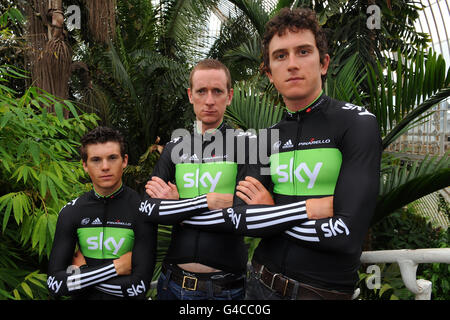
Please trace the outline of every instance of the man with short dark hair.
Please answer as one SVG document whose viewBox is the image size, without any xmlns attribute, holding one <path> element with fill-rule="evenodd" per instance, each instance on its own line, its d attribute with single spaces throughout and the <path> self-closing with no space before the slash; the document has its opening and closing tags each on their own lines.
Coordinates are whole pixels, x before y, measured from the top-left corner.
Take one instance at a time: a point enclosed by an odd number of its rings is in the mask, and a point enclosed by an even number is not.
<svg viewBox="0 0 450 320">
<path fill-rule="evenodd" d="M 127 166 L 128 156 L 125 152 L 125 145 L 123 137 L 118 131 L 105 127 L 97 127 L 82 137 L 80 151 L 84 169 L 90 176 L 93 186 L 92 190 L 71 201 L 61 209 L 58 218 L 53 245 L 49 260 L 47 285 L 50 293 L 55 297 L 66 296 L 82 299 L 95 300 L 133 298 L 144 299 L 152 278 L 156 252 L 156 226 L 143 221 L 138 209 L 140 198 L 137 192 L 122 184 L 123 169 Z M 74 259 L 74 252 L 77 245 L 80 251 Z"/>
<path fill-rule="evenodd" d="M 313 11 L 308 9 L 284 9 L 267 23 L 263 41 L 264 68 L 268 77 L 282 96 L 288 110 L 284 118 L 270 130 L 279 130 L 280 142 L 278 148 L 272 148 L 270 166 L 272 174 L 271 181 L 264 183 L 273 189 L 276 205 L 287 204 L 307 198 L 334 195 L 334 214 L 332 218 L 308 220 L 272 238 L 263 238 L 255 251 L 252 263 L 253 271 L 248 294 L 249 299 L 351 299 L 357 280 L 362 246 L 375 206 L 378 193 L 381 154 L 382 150 L 379 129 L 375 116 L 361 107 L 331 99 L 323 93 L 323 81 L 326 76 L 330 58 L 327 52 L 326 38 Z M 292 176 L 289 175 L 288 167 L 292 167 Z"/>
<path fill-rule="evenodd" d="M 253 193 L 251 197 L 240 196 L 249 206 L 236 206 L 217 212 L 202 214 L 184 222 L 202 230 L 215 230 L 262 237 L 253 255 L 252 270 L 247 289 L 247 299 L 299 299 L 303 300 L 342 299 L 351 299 L 357 282 L 362 246 L 375 206 L 378 193 L 381 154 L 382 150 L 379 129 L 375 116 L 362 107 L 332 99 L 323 93 L 323 80 L 327 73 L 330 58 L 327 52 L 325 36 L 319 25 L 314 12 L 309 9 L 294 9 L 284 8 L 267 23 L 263 41 L 264 71 L 281 95 L 288 110 L 281 121 L 268 129 L 267 148 L 270 152 L 269 176 L 261 176 L 257 179 L 246 179 L 237 189 L 244 194 Z M 333 195 L 333 216 L 326 218 L 305 213 L 305 200 Z M 276 206 L 262 206 L 271 196 L 268 190 L 272 190 Z M 271 145 L 270 135 L 276 133 L 280 139 Z M 248 167 L 259 170 L 263 168 Z"/>
</svg>

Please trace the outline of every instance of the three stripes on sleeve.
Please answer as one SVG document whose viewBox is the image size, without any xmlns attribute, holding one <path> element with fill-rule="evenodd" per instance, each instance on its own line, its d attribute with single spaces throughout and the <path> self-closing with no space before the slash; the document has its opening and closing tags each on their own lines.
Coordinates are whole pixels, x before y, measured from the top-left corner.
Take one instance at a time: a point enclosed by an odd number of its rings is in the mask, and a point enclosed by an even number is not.
<svg viewBox="0 0 450 320">
<path fill-rule="evenodd" d="M 309 220 L 306 211 L 306 201 L 302 201 L 284 205 L 270 206 L 255 205 L 230 208 L 205 212 L 189 218 L 183 221 L 184 224 L 191 225 L 198 229 L 223 232 L 233 232 L 239 234 L 259 237 L 266 236 L 283 231 L 289 236 L 302 240 L 315 242 L 319 241 L 315 227 L 315 220 Z"/>
</svg>

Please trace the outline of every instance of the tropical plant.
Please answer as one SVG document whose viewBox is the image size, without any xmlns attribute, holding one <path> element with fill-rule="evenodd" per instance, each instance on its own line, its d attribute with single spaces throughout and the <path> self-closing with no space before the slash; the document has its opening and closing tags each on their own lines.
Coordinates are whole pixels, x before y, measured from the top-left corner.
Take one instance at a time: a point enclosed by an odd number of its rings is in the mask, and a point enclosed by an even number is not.
<svg viewBox="0 0 450 320">
<path fill-rule="evenodd" d="M 387 59 L 385 52 L 397 47 L 403 53 L 409 55 L 414 54 L 429 41 L 429 35 L 415 31 L 414 22 L 418 17 L 418 11 L 423 8 L 414 1 L 391 0 L 387 2 L 382 0 L 372 1 L 353 0 L 349 1 L 340 0 L 324 1 L 298 0 L 259 1 L 245 0 L 221 0 L 222 6 L 229 8 L 230 15 L 224 19 L 218 39 L 212 47 L 209 55 L 225 62 L 229 67 L 235 80 L 239 80 L 251 78 L 259 68 L 262 56 L 261 41 L 265 26 L 269 19 L 285 7 L 307 7 L 312 9 L 316 12 L 319 22 L 327 34 L 329 53 L 332 58 L 329 68 L 329 73 L 334 74 L 350 59 L 356 59 L 359 64 L 364 65 L 369 64 L 375 66 L 377 61 L 383 61 Z M 382 19 L 381 29 L 372 29 L 367 27 L 368 15 L 365 10 L 371 4 L 375 4 L 380 8 Z"/>
<path fill-rule="evenodd" d="M 22 96 L 7 86 L 9 78 L 23 77 L 22 72 L 11 66 L 0 66 L 0 182 L 0 220 L 2 233 L 0 235 L 0 254 L 2 258 L 0 264 L 0 297 L 17 299 L 26 298 L 43 298 L 48 295 L 45 285 L 46 275 L 41 273 L 42 267 L 40 263 L 46 262 L 51 250 L 58 212 L 62 206 L 85 190 L 85 186 L 82 182 L 85 177 L 79 160 L 77 148 L 79 139 L 89 127 L 94 126 L 98 118 L 94 115 L 78 113 L 71 102 L 61 100 L 34 87 L 29 87 Z M 74 117 L 66 120 L 63 114 L 66 108 Z M 47 106 L 53 106 L 56 114 L 47 113 Z"/>
<path fill-rule="evenodd" d="M 280 120 L 285 109 L 283 106 L 277 106 L 269 94 L 261 94 L 259 90 L 245 81 L 234 86 L 234 91 L 233 100 L 226 110 L 225 117 L 234 123 L 234 125 L 246 131 L 250 129 L 257 130 L 269 127 Z"/>
<path fill-rule="evenodd" d="M 425 119 L 429 110 L 438 103 L 450 96 L 450 68 L 446 68 L 445 61 L 430 50 L 427 55 L 423 52 L 418 52 L 415 56 L 408 58 L 398 52 L 398 61 L 394 71 L 388 63 L 385 68 L 378 62 L 376 71 L 368 66 L 369 108 L 377 117 L 383 138 L 383 148 L 385 149 L 402 134 Z M 439 159 L 435 157 L 427 157 L 420 161 L 401 161 L 385 155 L 382 162 L 381 186 L 373 223 L 377 221 L 394 210 L 403 206 L 423 196 L 448 186 L 450 179 L 449 152 Z"/>
<path fill-rule="evenodd" d="M 0 60 L 0 65 L 13 65 L 20 68 L 24 68 L 25 62 L 24 52 L 26 51 L 26 42 L 22 37 L 24 26 L 25 17 L 17 7 L 16 5 L 8 1 L 0 1 Z M 25 81 L 20 78 L 16 79 L 11 79 L 10 87 L 18 92 L 23 93 L 25 89 Z"/>
<path fill-rule="evenodd" d="M 159 136 L 163 142 L 170 140 L 170 132 L 179 127 L 185 127 L 192 123 L 193 117 L 192 108 L 187 98 L 188 77 L 191 66 L 204 55 L 200 35 L 205 34 L 206 23 L 212 1 L 191 1 L 169 0 L 154 1 L 136 0 L 134 1 L 117 1 L 117 20 L 116 39 L 105 47 L 99 47 L 81 51 L 82 59 L 87 63 L 92 82 L 91 86 L 83 89 L 80 93 L 85 110 L 94 111 L 100 115 L 104 124 L 116 127 L 124 133 L 130 146 L 129 154 L 131 163 L 136 164 L 139 158 Z"/>
<path fill-rule="evenodd" d="M 444 59 L 431 51 L 427 52 L 422 46 L 426 43 L 427 36 L 415 32 L 411 26 L 411 21 L 406 22 L 401 34 L 412 40 L 411 44 L 391 47 L 398 44 L 398 37 L 393 32 L 400 32 L 394 22 L 408 18 L 417 19 L 417 10 L 411 2 L 392 1 L 390 9 L 384 2 L 375 1 L 383 10 L 383 27 L 372 39 L 367 33 L 374 33 L 365 26 L 367 16 L 361 10 L 361 5 L 357 7 L 358 1 L 330 1 L 328 6 L 324 6 L 322 1 L 279 1 L 267 11 L 262 2 L 240 1 L 231 1 L 240 9 L 241 15 L 237 19 L 247 18 L 246 28 L 253 28 L 253 33 L 260 37 L 265 20 L 285 6 L 298 6 L 305 5 L 314 9 L 328 34 L 332 59 L 324 89 L 326 94 L 336 99 L 364 106 L 377 116 L 382 134 L 384 149 L 410 128 L 426 120 L 429 110 L 439 102 L 450 96 L 450 69 L 446 68 Z M 383 156 L 380 195 L 373 223 L 404 205 L 429 193 L 448 186 L 450 180 L 449 155 L 445 154 L 441 159 L 434 158 L 421 161 L 403 161 Z M 250 79 L 235 86 L 236 96 L 226 115 L 238 126 L 246 130 L 278 122 L 283 104 L 280 98 L 269 85 L 253 74 Z M 246 50 L 254 40 L 249 40 L 236 47 L 231 47 L 232 38 L 240 35 L 230 32 L 222 44 L 219 39 L 212 53 L 219 57 L 221 53 L 224 60 L 231 59 L 235 63 L 249 57 L 250 50 Z M 404 11 L 395 18 L 390 11 L 402 9 Z M 395 61 L 385 52 L 395 52 Z M 262 61 L 260 56 L 245 61 Z M 231 49 L 220 51 L 219 48 L 225 48 L 225 44 Z M 224 31 L 232 29 L 224 23 Z M 343 32 L 349 28 L 353 29 L 351 33 Z M 346 23 L 339 24 L 345 16 Z M 261 52 L 259 48 L 251 52 Z"/>
</svg>

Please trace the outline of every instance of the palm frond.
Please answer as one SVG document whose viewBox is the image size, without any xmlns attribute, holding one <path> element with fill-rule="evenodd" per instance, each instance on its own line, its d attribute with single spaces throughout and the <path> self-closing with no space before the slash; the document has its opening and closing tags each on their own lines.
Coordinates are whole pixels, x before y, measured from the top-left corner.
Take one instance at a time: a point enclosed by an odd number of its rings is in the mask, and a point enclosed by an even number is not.
<svg viewBox="0 0 450 320">
<path fill-rule="evenodd" d="M 110 63 L 109 67 L 111 71 L 114 78 L 130 93 L 131 97 L 137 101 L 137 97 L 134 85 L 126 65 L 129 65 L 128 60 L 120 57 L 114 45 L 110 45 L 109 50 L 105 53 L 105 57 L 109 59 Z"/>
<path fill-rule="evenodd" d="M 377 116 L 382 134 L 385 138 L 382 145 L 386 148 L 411 121 L 422 114 L 434 105 L 449 96 L 450 92 L 447 87 L 448 83 L 445 77 L 446 69 L 445 63 L 440 55 L 438 56 L 429 51 L 426 57 L 424 53 L 420 52 L 410 59 L 398 52 L 398 60 L 394 71 L 389 63 L 384 67 L 379 61 L 375 70 L 370 64 L 368 67 L 369 109 Z"/>
<path fill-rule="evenodd" d="M 382 162 L 382 170 L 380 184 L 380 191 L 374 216 L 372 223 L 377 222 L 383 217 L 397 209 L 426 195 L 441 189 L 447 187 L 450 180 L 450 153 L 448 152 L 443 156 L 426 157 L 425 159 L 412 161 L 399 159 L 392 156 L 384 156 Z"/>
<path fill-rule="evenodd" d="M 439 102 L 444 100 L 450 96 L 450 88 L 445 88 L 440 90 L 434 95 L 428 98 L 422 103 L 410 112 L 402 119 L 397 124 L 383 139 L 382 145 L 384 150 L 393 142 L 404 133 L 410 129 L 416 122 L 424 117 L 428 117 L 430 115 L 424 115 L 424 113 L 434 106 L 436 106 Z"/>
<path fill-rule="evenodd" d="M 235 48 L 230 50 L 224 54 L 223 58 L 231 63 L 240 63 L 244 62 L 245 64 L 258 66 L 261 60 L 261 53 L 262 51 L 260 39 L 257 37 L 255 37 Z"/>
<path fill-rule="evenodd" d="M 249 88 L 244 85 L 234 87 L 234 96 L 231 105 L 227 107 L 225 117 L 229 119 L 239 127 L 245 131 L 249 129 L 257 130 L 269 127 L 281 119 L 284 109 L 283 107 L 276 106 L 267 94 L 262 95 L 252 88 Z"/>
<path fill-rule="evenodd" d="M 329 69 L 325 89 L 325 94 L 338 100 L 350 102 L 359 105 L 363 105 L 361 94 L 358 89 L 366 77 L 366 75 L 363 71 L 361 62 L 356 53 L 350 58 L 338 65 L 333 66 L 333 68 Z"/>
<path fill-rule="evenodd" d="M 270 20 L 270 14 L 264 9 L 263 1 L 259 0 L 255 1 L 249 0 L 230 0 L 230 2 L 240 9 L 248 18 L 251 22 L 257 31 L 261 38 L 264 33 L 265 28 L 265 24 Z"/>
<path fill-rule="evenodd" d="M 162 42 L 166 44 L 165 52 L 168 53 L 167 49 L 173 50 L 174 45 L 179 47 L 180 51 L 192 53 L 186 56 L 188 60 L 196 56 L 201 55 L 205 44 L 203 37 L 207 32 L 208 24 L 204 23 L 209 20 L 210 9 L 214 2 L 203 0 L 166 0 L 160 2 L 160 27 L 163 31 L 161 35 Z M 195 59 L 191 62 L 195 64 Z M 171 52 L 172 55 L 176 52 Z"/>
</svg>

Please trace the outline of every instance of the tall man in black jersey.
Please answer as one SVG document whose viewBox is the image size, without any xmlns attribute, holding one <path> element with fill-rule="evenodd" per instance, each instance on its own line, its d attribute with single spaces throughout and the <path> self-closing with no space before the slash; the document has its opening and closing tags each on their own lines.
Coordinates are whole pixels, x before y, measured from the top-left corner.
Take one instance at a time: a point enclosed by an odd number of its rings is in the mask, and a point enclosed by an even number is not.
<svg viewBox="0 0 450 320">
<path fill-rule="evenodd" d="M 72 296 L 76 298 L 94 300 L 133 298 L 143 299 L 149 287 L 153 272 L 156 250 L 156 227 L 150 223 L 143 221 L 138 209 L 140 198 L 137 192 L 122 184 L 123 169 L 127 166 L 128 157 L 125 150 L 123 137 L 118 131 L 104 127 L 97 127 L 82 138 L 81 154 L 84 170 L 90 175 L 94 189 L 69 202 L 59 213 L 52 250 L 49 261 L 47 287 L 52 296 Z M 73 260 L 74 252 L 76 245 L 80 251 Z"/>
<path fill-rule="evenodd" d="M 191 216 L 209 210 L 225 208 L 233 205 L 244 205 L 243 201 L 236 197 L 232 202 L 236 183 L 245 179 L 244 174 L 249 174 L 247 157 L 251 145 L 256 146 L 256 137 L 233 130 L 223 122 L 223 115 L 232 98 L 231 78 L 228 69 L 220 61 L 207 59 L 199 62 L 191 73 L 188 94 L 190 101 L 193 105 L 197 120 L 195 131 L 181 137 L 176 137 L 166 145 L 146 187 L 147 193 L 152 197 L 141 202 L 141 211 L 148 220 L 156 223 L 173 225 L 171 244 L 163 263 L 163 271 L 158 283 L 158 299 L 243 299 L 247 259 L 247 253 L 242 236 L 220 231 L 220 227 L 207 232 L 196 229 L 194 224 L 198 223 L 202 224 L 202 216 L 197 222 L 187 221 Z M 261 204 L 273 204 L 271 197 L 257 200 Z M 328 214 L 330 210 L 325 206 L 324 211 Z M 179 199 L 186 200 L 162 200 L 157 199 Z M 246 192 L 254 200 L 253 194 Z M 310 204 L 309 209 L 316 208 Z"/>
<path fill-rule="evenodd" d="M 263 237 L 254 253 L 252 264 L 252 274 L 248 284 L 247 299 L 351 299 L 357 279 L 362 246 L 375 206 L 378 193 L 381 150 L 381 140 L 376 117 L 362 107 L 328 98 L 323 92 L 322 84 L 327 72 L 330 58 L 327 52 L 326 38 L 318 23 L 314 12 L 308 9 L 291 9 L 286 8 L 268 22 L 263 41 L 264 71 L 282 96 L 288 110 L 282 120 L 269 129 L 269 136 L 277 131 L 280 139 L 273 144 L 267 139 L 270 156 L 270 176 L 261 176 L 259 180 L 248 178 L 237 189 L 241 192 L 240 197 L 252 206 L 244 206 L 225 209 L 221 213 L 213 212 L 195 216 L 184 222 L 200 230 L 218 230 Z M 334 196 L 333 217 L 318 219 L 304 213 L 304 199 Z M 258 206 L 259 200 L 271 198 L 268 189 L 273 191 L 275 206 Z"/>
<path fill-rule="evenodd" d="M 187 91 L 189 99 L 193 107 L 196 118 L 194 132 L 175 138 L 166 145 L 152 173 L 152 177 L 146 187 L 147 193 L 154 199 L 191 199 L 209 193 L 222 194 L 224 201 L 220 208 L 232 206 L 232 198 L 237 180 L 242 179 L 243 165 L 238 164 L 234 141 L 241 140 L 245 145 L 247 136 L 227 135 L 227 131 L 232 129 L 222 121 L 226 107 L 230 104 L 233 96 L 230 73 L 227 67 L 217 60 L 207 59 L 198 63 L 193 69 L 190 75 L 190 86 Z M 217 233 L 200 231 L 181 224 L 184 215 L 176 214 L 163 214 L 159 213 L 158 217 L 153 217 L 154 222 L 173 225 L 171 243 L 163 264 L 161 276 L 158 283 L 158 299 L 243 299 L 244 295 L 245 276 L 247 253 L 242 236 L 238 236 L 227 233 Z M 226 147 L 231 145 L 232 149 Z"/>
</svg>

